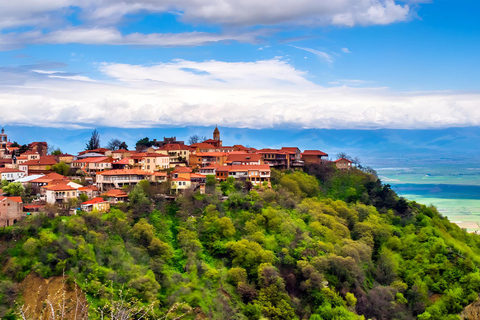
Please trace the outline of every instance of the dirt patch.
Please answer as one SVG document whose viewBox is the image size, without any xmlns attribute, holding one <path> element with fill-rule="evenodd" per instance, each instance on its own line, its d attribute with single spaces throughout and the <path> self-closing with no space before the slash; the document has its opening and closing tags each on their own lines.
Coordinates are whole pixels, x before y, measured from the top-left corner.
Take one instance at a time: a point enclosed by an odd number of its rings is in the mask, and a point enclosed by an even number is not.
<svg viewBox="0 0 480 320">
<path fill-rule="evenodd" d="M 477 299 L 477 300 L 466 307 L 460 314 L 460 318 L 463 320 L 469 320 L 480 319 L 480 299 Z"/>
<path fill-rule="evenodd" d="M 46 280 L 32 271 L 21 283 L 20 288 L 23 295 L 23 305 L 22 309 L 26 316 L 30 319 L 46 320 L 51 318 L 51 313 L 54 312 L 57 319 L 86 319 L 88 309 L 84 293 L 73 283 L 67 284 L 66 277 L 52 277 Z"/>
</svg>

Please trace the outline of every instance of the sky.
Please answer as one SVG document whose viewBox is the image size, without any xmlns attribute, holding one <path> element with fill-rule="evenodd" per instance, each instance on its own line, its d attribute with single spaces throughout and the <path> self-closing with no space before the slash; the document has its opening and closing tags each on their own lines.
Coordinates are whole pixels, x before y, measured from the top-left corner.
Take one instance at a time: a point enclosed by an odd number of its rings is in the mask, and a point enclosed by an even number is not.
<svg viewBox="0 0 480 320">
<path fill-rule="evenodd" d="M 54 141 L 63 141 L 58 132 L 67 132 L 64 136 L 88 135 L 93 128 L 104 128 L 105 138 L 123 128 L 134 134 L 132 140 L 155 128 L 184 128 L 178 134 L 185 136 L 195 128 L 209 132 L 216 124 L 225 129 L 267 130 L 337 130 L 430 130 L 480 126 L 480 64 L 477 56 L 480 51 L 480 2 L 469 0 L 446 1 L 406 0 L 241 0 L 18 0 L 0 1 L 0 124 L 21 135 L 43 133 Z"/>
</svg>

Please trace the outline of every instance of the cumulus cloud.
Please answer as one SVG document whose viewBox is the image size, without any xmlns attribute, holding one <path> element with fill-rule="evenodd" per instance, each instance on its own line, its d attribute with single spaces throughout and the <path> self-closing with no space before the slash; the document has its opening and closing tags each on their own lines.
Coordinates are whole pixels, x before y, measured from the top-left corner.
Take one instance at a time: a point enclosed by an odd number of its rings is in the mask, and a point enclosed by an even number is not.
<svg viewBox="0 0 480 320">
<path fill-rule="evenodd" d="M 341 49 L 342 52 L 347 53 L 351 53 L 351 51 L 347 48 L 345 47 Z"/>
<path fill-rule="evenodd" d="M 195 45 L 218 41 L 229 40 L 255 42 L 258 36 L 249 32 L 245 35 L 235 34 L 206 34 L 202 32 L 195 32 L 180 34 L 135 34 L 123 35 L 115 28 L 129 15 L 155 13 L 176 13 L 182 22 L 195 25 L 202 24 L 220 26 L 231 30 L 236 29 L 238 34 L 252 27 L 265 26 L 281 26 L 298 25 L 315 27 L 330 25 L 345 26 L 389 24 L 406 20 L 412 14 L 408 4 L 397 3 L 393 0 L 345 0 L 329 1 L 307 0 L 265 0 L 261 1 L 247 0 L 242 1 L 234 0 L 131 0 L 127 1 L 107 0 L 48 0 L 19 0 L 17 1 L 3 1 L 0 5 L 0 46 L 5 50 L 13 49 L 22 43 L 66 43 L 71 42 L 91 44 L 118 44 L 179 45 Z M 68 18 L 74 14 L 81 23 L 81 28 L 72 28 Z M 24 33 L 11 33 L 17 27 L 30 27 L 35 29 Z"/>
<path fill-rule="evenodd" d="M 278 127 L 287 125 L 308 128 L 434 128 L 458 126 L 480 126 L 480 111 L 477 107 L 480 100 L 480 93 L 430 92 L 392 92 L 385 88 L 353 88 L 346 85 L 326 88 L 309 81 L 308 74 L 295 68 L 286 61 L 279 59 L 252 62 L 232 62 L 212 61 L 198 62 L 179 60 L 151 65 L 137 65 L 106 63 L 100 65 L 99 69 L 108 80 L 93 82 L 84 76 L 22 69 L 0 69 L 0 79 L 9 79 L 4 83 L 0 81 L 0 108 L 9 112 L 0 114 L 0 123 L 42 126 L 78 127 L 83 126 L 148 127 L 163 125 L 209 125 L 220 124 L 224 126 L 258 128 Z"/>
</svg>

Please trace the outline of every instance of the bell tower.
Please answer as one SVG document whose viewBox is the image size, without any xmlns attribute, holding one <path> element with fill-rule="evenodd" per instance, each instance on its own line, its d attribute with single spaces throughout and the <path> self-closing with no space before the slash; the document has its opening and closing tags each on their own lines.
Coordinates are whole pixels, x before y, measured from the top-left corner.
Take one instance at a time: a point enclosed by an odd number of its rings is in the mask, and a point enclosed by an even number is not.
<svg viewBox="0 0 480 320">
<path fill-rule="evenodd" d="M 220 131 L 219 131 L 217 126 L 216 126 L 214 131 L 213 134 L 213 140 L 220 141 Z"/>
</svg>

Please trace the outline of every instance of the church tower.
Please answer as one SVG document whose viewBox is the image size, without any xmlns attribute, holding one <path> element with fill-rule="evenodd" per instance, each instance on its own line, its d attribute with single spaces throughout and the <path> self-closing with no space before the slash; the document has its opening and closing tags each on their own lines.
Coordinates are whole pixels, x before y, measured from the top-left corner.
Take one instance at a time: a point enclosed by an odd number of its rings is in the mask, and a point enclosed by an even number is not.
<svg viewBox="0 0 480 320">
<path fill-rule="evenodd" d="M 217 125 L 213 133 L 213 140 L 220 141 L 220 133 L 217 127 Z"/>
</svg>

